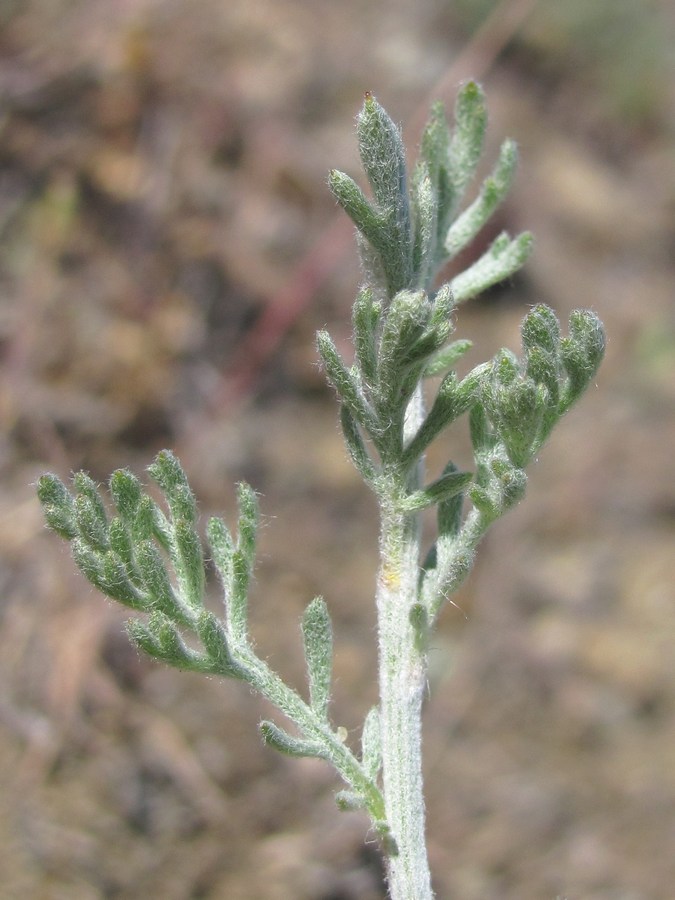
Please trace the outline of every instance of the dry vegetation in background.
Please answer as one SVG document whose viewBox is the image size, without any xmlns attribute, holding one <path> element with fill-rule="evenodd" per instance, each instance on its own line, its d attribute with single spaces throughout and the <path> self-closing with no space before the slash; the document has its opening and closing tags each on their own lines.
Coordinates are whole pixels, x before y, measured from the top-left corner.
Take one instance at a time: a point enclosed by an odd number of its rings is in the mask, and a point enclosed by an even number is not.
<svg viewBox="0 0 675 900">
<path fill-rule="evenodd" d="M 0 472 L 0 867 L 3 897 L 56 899 L 373 900 L 383 897 L 378 855 L 364 840 L 364 817 L 334 812 L 332 772 L 315 761 L 287 761 L 263 748 L 255 727 L 265 709 L 242 686 L 178 674 L 138 657 L 122 633 L 123 613 L 104 602 L 76 575 L 63 544 L 45 531 L 31 485 L 42 471 L 86 468 L 100 481 L 122 464 L 139 472 L 164 445 L 178 450 L 205 513 L 233 510 L 233 482 L 244 477 L 261 493 L 265 523 L 253 612 L 258 645 L 289 678 L 300 677 L 298 616 L 317 591 L 327 596 L 337 633 L 335 719 L 350 728 L 373 701 L 375 513 L 339 442 L 334 402 L 316 365 L 312 334 L 324 324 L 347 341 L 349 306 L 358 279 L 348 226 L 339 224 L 325 181 L 328 167 L 358 171 L 352 122 L 366 88 L 403 124 L 410 146 L 431 90 L 478 74 L 487 89 L 494 143 L 508 133 L 521 144 L 521 175 L 497 227 L 533 229 L 538 245 L 524 273 L 461 313 L 458 336 L 476 338 L 476 359 L 517 343 L 517 327 L 528 304 L 550 302 L 564 321 L 573 306 L 592 306 L 606 323 L 610 345 L 596 388 L 564 422 L 532 471 L 527 501 L 489 534 L 474 576 L 445 614 L 434 650 L 425 746 L 430 852 L 438 897 L 462 900 L 670 900 L 675 882 L 675 485 L 675 236 L 673 8 L 666 2 L 513 2 L 230 0 L 29 0 L 0 6 Z M 491 32 L 479 26 L 497 8 Z"/>
</svg>

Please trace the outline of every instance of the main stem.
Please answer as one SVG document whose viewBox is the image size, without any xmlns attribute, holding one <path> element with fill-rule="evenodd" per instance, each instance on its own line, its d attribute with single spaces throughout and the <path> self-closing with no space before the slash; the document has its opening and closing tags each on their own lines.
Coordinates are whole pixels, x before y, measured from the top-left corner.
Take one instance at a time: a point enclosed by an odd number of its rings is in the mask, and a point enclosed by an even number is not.
<svg viewBox="0 0 675 900">
<path fill-rule="evenodd" d="M 425 838 L 425 815 L 422 782 L 421 747 L 421 712 L 426 679 L 426 659 L 410 620 L 410 611 L 417 598 L 419 554 L 418 527 L 414 514 L 389 516 L 383 516 L 381 543 L 381 564 L 377 588 L 380 666 L 380 689 L 383 775 L 383 789 L 387 821 L 398 848 L 398 855 L 387 855 L 386 862 L 389 891 L 392 900 L 429 900 L 432 896 Z"/>
<path fill-rule="evenodd" d="M 420 533 L 419 514 L 400 512 L 400 492 L 415 487 L 422 477 L 422 462 L 405 485 L 395 475 L 391 482 L 390 503 L 383 501 L 381 514 L 380 561 L 377 586 L 380 700 L 383 788 L 386 815 L 398 852 L 386 856 L 388 888 L 392 900 L 429 900 L 433 897 L 426 846 L 421 747 L 421 714 L 427 674 L 426 649 L 411 621 L 411 611 L 419 599 Z M 406 436 L 417 428 L 423 413 L 422 395 L 419 388 L 409 407 L 404 428 Z"/>
</svg>

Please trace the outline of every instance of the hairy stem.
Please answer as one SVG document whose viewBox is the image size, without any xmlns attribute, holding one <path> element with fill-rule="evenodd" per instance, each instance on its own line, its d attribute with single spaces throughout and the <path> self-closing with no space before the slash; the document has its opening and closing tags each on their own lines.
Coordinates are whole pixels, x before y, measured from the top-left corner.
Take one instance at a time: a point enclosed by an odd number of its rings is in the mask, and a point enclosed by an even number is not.
<svg viewBox="0 0 675 900">
<path fill-rule="evenodd" d="M 432 897 L 424 831 L 425 816 L 422 787 L 421 750 L 421 713 L 426 677 L 426 659 L 424 649 L 417 640 L 410 613 L 417 597 L 419 546 L 417 515 L 387 514 L 383 515 L 381 542 L 381 562 L 377 590 L 380 666 L 380 685 L 383 780 L 386 816 L 399 853 L 387 857 L 388 886 L 392 900 L 427 900 Z"/>
<path fill-rule="evenodd" d="M 415 491 L 423 479 L 423 464 L 421 460 L 404 486 L 395 475 L 391 482 L 391 506 L 383 501 L 381 511 L 380 560 L 377 590 L 383 783 L 387 821 L 399 853 L 386 856 L 388 886 L 392 900 L 430 900 L 432 895 L 425 837 L 425 814 L 422 777 L 421 737 L 421 717 L 427 670 L 426 651 L 412 620 L 411 613 L 418 600 L 420 549 L 419 513 L 403 513 L 396 510 L 396 501 L 401 491 Z M 424 416 L 422 392 L 419 386 L 407 409 L 403 437 L 408 439 L 417 429 Z"/>
</svg>

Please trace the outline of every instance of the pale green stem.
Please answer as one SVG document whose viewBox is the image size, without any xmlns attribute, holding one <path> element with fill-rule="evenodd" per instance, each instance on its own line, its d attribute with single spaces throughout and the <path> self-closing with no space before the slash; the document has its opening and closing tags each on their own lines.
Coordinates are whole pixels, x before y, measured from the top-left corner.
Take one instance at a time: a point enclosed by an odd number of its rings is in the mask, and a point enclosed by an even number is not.
<svg viewBox="0 0 675 900">
<path fill-rule="evenodd" d="M 425 815 L 422 780 L 421 739 L 421 716 L 427 670 L 426 656 L 411 624 L 410 612 L 418 597 L 420 542 L 418 514 L 396 512 L 396 494 L 405 486 L 392 477 L 391 506 L 383 502 L 380 547 L 380 567 L 377 586 L 377 607 L 378 613 L 383 793 L 387 820 L 399 853 L 386 856 L 388 888 L 392 900 L 430 900 L 432 895 L 425 837 Z M 417 392 L 408 411 L 406 430 L 412 434 L 423 413 L 421 391 Z M 405 487 L 413 490 L 421 478 L 421 465 L 412 483 Z"/>
</svg>

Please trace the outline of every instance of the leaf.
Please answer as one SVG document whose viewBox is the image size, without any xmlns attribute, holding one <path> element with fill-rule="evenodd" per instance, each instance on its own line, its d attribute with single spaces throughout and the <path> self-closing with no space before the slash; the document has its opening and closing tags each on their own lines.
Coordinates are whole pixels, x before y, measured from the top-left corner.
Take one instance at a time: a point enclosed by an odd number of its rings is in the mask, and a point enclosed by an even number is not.
<svg viewBox="0 0 675 900">
<path fill-rule="evenodd" d="M 253 569 L 255 560 L 257 533 L 259 521 L 259 508 L 256 493 L 246 482 L 240 482 L 237 486 L 237 493 L 239 512 L 237 547 L 240 552 L 248 573 L 247 582 Z"/>
<path fill-rule="evenodd" d="M 391 831 L 391 827 L 386 820 L 373 820 L 373 826 L 375 831 L 381 844 L 382 850 L 387 856 L 396 857 L 399 853 L 397 842 Z"/>
<path fill-rule="evenodd" d="M 111 550 L 120 561 L 124 567 L 127 575 L 135 581 L 140 583 L 141 579 L 136 564 L 134 550 L 129 531 L 119 516 L 115 516 L 111 520 L 108 532 L 108 537 Z"/>
<path fill-rule="evenodd" d="M 461 303 L 476 296 L 488 288 L 510 277 L 523 266 L 533 248 L 533 239 L 531 234 L 526 232 L 511 240 L 505 232 L 497 238 L 486 252 L 472 265 L 454 278 L 450 283 L 456 303 Z"/>
<path fill-rule="evenodd" d="M 163 549 L 170 553 L 173 547 L 173 531 L 171 523 L 155 501 L 147 495 L 142 495 L 133 529 L 134 536 L 136 540 L 154 537 Z"/>
<path fill-rule="evenodd" d="M 52 474 L 45 474 L 38 479 L 37 488 L 38 498 L 42 506 L 47 526 L 53 531 L 66 540 L 71 540 L 77 536 L 78 531 L 75 516 L 74 501 L 69 491 L 60 479 Z"/>
<path fill-rule="evenodd" d="M 146 592 L 139 588 L 132 582 L 122 561 L 112 552 L 106 552 L 102 558 L 102 582 L 98 587 L 109 597 L 132 609 L 148 609 L 151 605 L 150 598 Z"/>
<path fill-rule="evenodd" d="M 355 466 L 367 484 L 374 487 L 377 480 L 377 474 L 374 463 L 369 454 L 357 423 L 351 412 L 346 406 L 342 405 L 340 411 L 342 431 L 349 454 Z"/>
<path fill-rule="evenodd" d="M 435 438 L 450 424 L 471 407 L 477 397 L 479 388 L 479 379 L 467 377 L 462 383 L 458 383 L 454 372 L 449 372 L 442 381 L 430 410 L 417 432 L 404 451 L 401 463 L 404 467 L 409 467 L 415 463 Z"/>
<path fill-rule="evenodd" d="M 125 524 L 131 525 L 136 518 L 142 494 L 140 482 L 129 470 L 121 469 L 114 472 L 110 478 L 109 487 L 112 498 L 120 517 Z"/>
<path fill-rule="evenodd" d="M 411 291 L 405 290 L 397 293 L 386 310 L 379 350 L 379 367 L 387 370 L 399 367 L 401 358 L 422 336 L 430 320 L 432 309 L 428 295 L 423 291 Z"/>
<path fill-rule="evenodd" d="M 174 624 L 164 613 L 157 611 L 151 615 L 147 624 L 147 631 L 152 637 L 155 649 L 154 656 L 177 668 L 186 669 L 203 669 L 206 662 L 205 658 L 187 646 L 183 638 Z"/>
<path fill-rule="evenodd" d="M 463 491 L 441 501 L 438 505 L 437 514 L 438 532 L 440 537 L 454 537 L 459 533 L 462 520 L 462 512 L 464 500 L 464 495 Z M 449 462 L 444 469 L 444 475 L 458 472 L 457 468 L 453 462 Z"/>
<path fill-rule="evenodd" d="M 483 485 L 475 483 L 469 488 L 468 493 L 470 499 L 475 508 L 479 511 L 485 523 L 489 523 L 496 519 L 500 513 L 498 502 L 488 491 Z"/>
<path fill-rule="evenodd" d="M 407 185 L 405 152 L 399 130 L 385 111 L 371 94 L 367 94 L 357 122 L 357 132 L 362 163 L 372 189 L 383 224 L 383 235 L 377 247 L 386 278 L 388 293 L 391 298 L 400 290 L 410 287 L 412 276 L 412 240 L 410 214 Z"/>
<path fill-rule="evenodd" d="M 197 519 L 197 507 L 195 499 L 182 466 L 176 456 L 168 450 L 163 450 L 158 454 L 153 463 L 148 469 L 149 473 L 165 494 L 172 516 L 176 520 L 181 519 L 190 524 L 194 524 Z"/>
<path fill-rule="evenodd" d="M 321 597 L 317 597 L 309 604 L 304 613 L 302 621 L 302 630 L 310 696 L 310 705 L 320 718 L 327 721 L 327 713 L 330 697 L 330 687 L 332 671 L 332 629 L 330 617 L 325 601 Z"/>
<path fill-rule="evenodd" d="M 414 229 L 413 254 L 412 268 L 414 280 L 417 287 L 427 289 L 435 273 L 434 268 L 435 245 L 437 218 L 437 194 L 433 187 L 427 166 L 423 163 L 416 168 L 412 191 L 412 202 Z"/>
<path fill-rule="evenodd" d="M 354 304 L 352 317 L 355 353 L 362 377 L 366 385 L 371 385 L 376 381 L 377 363 L 377 355 L 376 351 L 378 326 L 382 315 L 382 306 L 374 297 L 373 292 L 370 288 L 363 288 L 358 294 Z"/>
<path fill-rule="evenodd" d="M 605 330 L 597 315 L 588 310 L 573 310 L 569 320 L 569 336 L 561 341 L 562 363 L 568 376 L 568 382 L 561 403 L 561 414 L 568 410 L 586 389 L 597 371 L 605 351 Z"/>
<path fill-rule="evenodd" d="M 396 423 L 402 423 L 408 401 L 414 391 L 419 379 L 418 373 L 412 370 L 416 360 L 420 360 L 419 365 L 420 375 L 425 357 L 438 348 L 437 336 L 431 332 L 431 347 L 418 347 L 418 341 L 430 339 L 427 329 L 432 313 L 432 307 L 428 295 L 422 291 L 401 291 L 392 300 L 386 312 L 379 344 L 378 359 L 378 379 L 373 391 L 373 400 L 384 437 L 397 453 L 399 449 L 400 437 Z"/>
<path fill-rule="evenodd" d="M 454 114 L 454 125 L 447 156 L 448 177 L 453 189 L 452 204 L 447 212 L 454 214 L 468 186 L 475 174 L 483 150 L 487 125 L 487 108 L 484 92 L 477 82 L 469 81 L 459 92 L 456 100 Z"/>
<path fill-rule="evenodd" d="M 132 584 L 122 563 L 113 553 L 96 551 L 82 539 L 78 537 L 73 540 L 71 544 L 72 555 L 77 567 L 88 581 L 105 595 L 133 609 L 147 610 L 150 598 Z"/>
<path fill-rule="evenodd" d="M 231 535 L 225 523 L 221 518 L 213 517 L 208 522 L 206 531 L 213 560 L 221 580 L 226 590 L 230 590 L 230 586 L 232 574 L 232 555 L 234 551 L 234 543 Z"/>
<path fill-rule="evenodd" d="M 174 523 L 174 550 L 173 561 L 181 592 L 185 600 L 192 608 L 197 609 L 202 607 L 204 598 L 205 574 L 203 553 L 200 539 L 192 524 L 185 520 L 179 520 Z"/>
<path fill-rule="evenodd" d="M 462 492 L 465 487 L 473 480 L 474 474 L 455 471 L 447 472 L 431 484 L 422 490 L 414 492 L 408 495 L 401 501 L 400 508 L 407 512 L 423 509 L 443 501 Z"/>
<path fill-rule="evenodd" d="M 483 405 L 479 402 L 471 408 L 469 420 L 470 424 L 470 434 L 475 456 L 479 457 L 493 448 L 498 439 L 491 426 Z"/>
<path fill-rule="evenodd" d="M 197 632 L 210 659 L 210 672 L 224 676 L 244 680 L 250 680 L 244 667 L 236 661 L 230 651 L 223 626 L 214 615 L 207 610 L 203 610 L 199 615 L 197 621 Z"/>
<path fill-rule="evenodd" d="M 364 396 L 355 371 L 346 368 L 330 336 L 326 331 L 319 331 L 317 335 L 317 346 L 325 367 L 328 378 L 335 389 L 341 401 L 347 406 L 357 422 L 365 428 L 368 433 L 372 435 L 376 431 L 374 416 Z"/>
<path fill-rule="evenodd" d="M 267 745 L 286 755 L 294 757 L 311 757 L 326 758 L 326 751 L 320 742 L 304 740 L 294 737 L 270 721 L 263 721 L 260 725 L 260 731 L 264 741 Z"/>
<path fill-rule="evenodd" d="M 499 511 L 500 515 L 518 503 L 524 495 L 527 483 L 527 476 L 523 469 L 511 464 L 509 461 L 496 458 L 491 463 L 492 473 L 499 487 L 501 506 Z"/>
<path fill-rule="evenodd" d="M 76 491 L 76 495 L 74 503 L 74 511 L 78 531 L 81 537 L 93 550 L 105 551 L 109 548 L 107 514 L 96 483 L 84 472 L 80 471 L 74 475 L 73 481 Z"/>
<path fill-rule="evenodd" d="M 360 187 L 346 174 L 336 170 L 331 170 L 328 181 L 330 189 L 338 202 L 362 234 L 379 254 L 386 254 L 387 246 L 387 235 L 385 223 L 382 217 L 370 204 Z"/>
<path fill-rule="evenodd" d="M 77 567 L 87 580 L 94 586 L 106 594 L 103 567 L 103 554 L 94 550 L 84 541 L 78 537 L 71 542 L 71 549 L 73 557 Z"/>
<path fill-rule="evenodd" d="M 90 503 L 95 515 L 99 520 L 102 526 L 107 527 L 107 513 L 99 491 L 99 487 L 88 474 L 83 471 L 79 471 L 73 476 L 73 481 L 76 492 L 78 496 L 86 498 Z"/>
<path fill-rule="evenodd" d="M 403 227 L 408 223 L 408 203 L 406 183 L 406 164 L 405 151 L 400 131 L 383 108 L 371 94 L 367 93 L 357 120 L 357 130 L 361 160 L 379 208 L 383 211 L 394 210 L 397 222 Z"/>
<path fill-rule="evenodd" d="M 154 633 L 143 621 L 136 619 L 130 619 L 126 624 L 126 630 L 130 640 L 136 647 L 153 658 L 162 658 L 161 649 Z"/>
<path fill-rule="evenodd" d="M 246 539 L 247 549 L 246 555 L 240 549 L 236 549 L 231 535 L 222 519 L 212 517 L 207 526 L 207 535 L 212 554 L 223 588 L 229 635 L 236 641 L 248 642 L 248 591 L 252 570 L 254 546 L 250 539 Z M 256 501 L 256 520 L 257 518 L 257 498 Z M 239 543 L 243 539 L 240 534 Z"/>
<path fill-rule="evenodd" d="M 561 339 L 560 324 L 553 310 L 543 304 L 538 304 L 530 310 L 523 320 L 521 327 L 522 342 L 526 353 L 535 348 L 539 348 L 554 356 L 559 353 Z"/>
<path fill-rule="evenodd" d="M 425 173 L 437 192 L 440 172 L 448 166 L 449 154 L 450 133 L 443 105 L 439 100 L 431 106 L 430 114 L 421 139 L 420 156 L 425 165 Z"/>
<path fill-rule="evenodd" d="M 441 374 L 455 365 L 467 351 L 472 348 L 473 342 L 465 339 L 461 339 L 453 342 L 435 353 L 424 368 L 424 378 L 434 377 Z"/>
<path fill-rule="evenodd" d="M 104 552 L 109 548 L 108 525 L 107 521 L 100 516 L 100 506 L 93 502 L 89 496 L 79 494 L 75 499 L 74 510 L 78 533 L 82 539 L 95 551 Z"/>
<path fill-rule="evenodd" d="M 186 624 L 191 620 L 176 596 L 163 560 L 154 543 L 148 540 L 140 543 L 136 549 L 136 561 L 145 589 L 150 597 L 152 607 L 173 618 L 177 618 Z"/>
<path fill-rule="evenodd" d="M 448 258 L 452 259 L 472 241 L 507 195 L 512 183 L 517 164 L 517 149 L 514 141 L 505 141 L 502 145 L 497 163 L 492 173 L 484 182 L 477 198 L 451 225 L 444 240 L 444 249 Z"/>
</svg>

